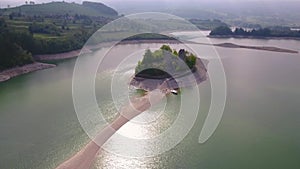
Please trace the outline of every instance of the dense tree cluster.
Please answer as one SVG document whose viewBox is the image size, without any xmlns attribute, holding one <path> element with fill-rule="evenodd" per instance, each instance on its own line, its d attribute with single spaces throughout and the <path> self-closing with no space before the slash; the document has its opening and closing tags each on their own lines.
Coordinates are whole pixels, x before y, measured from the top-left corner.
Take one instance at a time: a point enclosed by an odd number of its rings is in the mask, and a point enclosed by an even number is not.
<svg viewBox="0 0 300 169">
<path fill-rule="evenodd" d="M 0 70 L 1 70 L 17 66 L 21 66 L 30 63 L 34 61 L 32 55 L 39 54 L 51 54 L 71 51 L 72 50 L 80 49 L 88 39 L 93 32 L 82 29 L 74 31 L 66 36 L 59 38 L 34 38 L 34 33 L 51 34 L 58 35 L 60 32 L 55 26 L 47 24 L 38 23 L 34 23 L 29 26 L 28 31 L 17 31 L 9 28 L 5 20 L 1 17 L 0 22 Z"/>
<path fill-rule="evenodd" d="M 101 3 L 84 2 L 81 6 L 81 4 L 61 2 L 52 2 L 48 3 L 35 5 L 25 5 L 17 7 L 4 9 L 0 9 L 0 70 L 22 65 L 30 63 L 34 61 L 32 55 L 41 54 L 52 54 L 66 52 L 74 50 L 81 49 L 91 35 L 98 29 L 118 16 L 117 12 Z"/>
<path fill-rule="evenodd" d="M 214 29 L 210 32 L 210 35 L 232 35 L 233 33 L 231 29 L 227 26 L 221 26 L 219 27 L 218 27 Z"/>
<path fill-rule="evenodd" d="M 88 32 L 83 30 L 74 33 L 66 37 L 62 38 L 45 39 L 41 38 L 33 39 L 33 43 L 32 48 L 28 49 L 30 51 L 34 54 L 52 54 L 66 52 L 73 50 L 76 50 L 81 48 L 88 39 L 90 36 L 92 32 Z"/>
<path fill-rule="evenodd" d="M 35 33 L 48 34 L 55 35 L 59 36 L 61 32 L 61 30 L 57 28 L 54 24 L 50 23 L 42 23 L 32 22 L 34 23 L 30 24 L 29 28 L 28 28 L 30 33 Z"/>
<path fill-rule="evenodd" d="M 6 23 L 5 23 L 4 19 L 0 19 L 0 70 L 2 70 L 16 66 L 21 66 L 33 62 L 33 59 L 31 53 L 26 50 L 25 51 L 23 47 L 19 40 L 20 39 L 21 39 L 20 35 L 10 31 L 7 27 Z"/>
<path fill-rule="evenodd" d="M 174 49 L 171 49 L 171 47 L 167 45 L 163 45 L 160 49 L 153 52 L 152 51 L 148 49 L 146 50 L 144 55 L 142 61 L 139 61 L 137 66 L 135 70 L 135 74 L 138 76 L 149 77 L 147 76 L 156 77 L 162 77 L 166 78 L 166 76 L 170 76 L 165 72 L 167 72 L 171 74 L 180 74 L 187 71 L 186 68 L 188 68 L 193 71 L 195 71 L 195 66 L 197 57 L 193 54 L 189 52 L 182 49 L 178 52 Z"/>
</svg>

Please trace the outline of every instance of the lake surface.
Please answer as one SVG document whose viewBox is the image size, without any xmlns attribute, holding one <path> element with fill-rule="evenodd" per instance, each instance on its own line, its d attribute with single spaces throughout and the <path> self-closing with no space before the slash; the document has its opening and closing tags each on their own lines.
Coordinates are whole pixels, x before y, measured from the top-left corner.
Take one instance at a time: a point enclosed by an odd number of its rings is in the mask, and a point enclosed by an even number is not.
<svg viewBox="0 0 300 169">
<path fill-rule="evenodd" d="M 96 161 L 94 168 L 116 169 L 125 168 L 188 168 L 222 169 L 284 168 L 295 169 L 300 168 L 300 68 L 300 55 L 245 49 L 233 49 L 217 47 L 216 49 L 222 59 L 227 79 L 227 100 L 223 117 L 217 129 L 210 139 L 204 144 L 198 144 L 198 138 L 209 109 L 211 96 L 210 81 L 205 82 L 199 85 L 201 101 L 200 108 L 196 122 L 189 134 L 176 147 L 158 156 L 145 158 L 130 158 L 117 155 L 106 151 L 102 151 Z M 82 129 L 75 112 L 72 97 L 72 77 L 76 58 L 59 62 L 57 67 L 32 73 L 15 78 L 0 85 L 0 169 L 53 168 L 79 150 L 88 141 L 88 137 Z M 129 135 L 133 137 L 151 137 L 170 126 L 176 117 L 176 109 L 181 97 L 169 96 L 169 102 L 165 112 L 152 126 L 126 125 L 121 129 L 120 134 Z M 96 87 L 96 95 L 99 100 L 99 107 L 104 110 L 103 114 L 109 121 L 117 114 L 109 96 L 109 88 L 112 74 L 110 70 L 97 74 Z M 229 42 L 242 45 L 265 46 L 273 46 L 300 51 L 300 41 L 288 40 L 222 39 L 209 39 L 214 43 Z M 139 44 L 117 46 L 111 55 L 119 57 L 130 51 L 149 47 L 154 48 L 159 48 L 161 44 Z M 112 142 L 107 145 L 114 149 L 121 149 L 127 146 Z M 193 38 L 193 32 L 180 33 L 189 38 Z M 205 37 L 201 37 L 193 40 L 201 43 Z M 135 146 L 137 150 L 144 151 L 144 147 Z M 180 48 L 180 45 L 170 45 L 174 48 Z M 127 71 L 132 73 L 132 64 Z M 124 73 L 125 78 L 131 73 Z M 107 64 L 107 68 L 114 66 Z M 207 48 L 203 45 L 203 51 Z"/>
</svg>

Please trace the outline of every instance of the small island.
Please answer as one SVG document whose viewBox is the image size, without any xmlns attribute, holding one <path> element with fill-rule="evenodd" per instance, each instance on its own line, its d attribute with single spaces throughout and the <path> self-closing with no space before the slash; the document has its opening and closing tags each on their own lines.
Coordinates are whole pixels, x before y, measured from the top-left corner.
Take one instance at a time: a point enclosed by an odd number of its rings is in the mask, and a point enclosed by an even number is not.
<svg viewBox="0 0 300 169">
<path fill-rule="evenodd" d="M 146 50 L 142 60 L 138 62 L 137 66 L 136 66 L 134 75 L 130 81 L 130 85 L 138 89 L 141 89 L 145 91 L 150 91 L 154 90 L 163 83 L 166 82 L 168 89 L 173 90 L 178 90 L 183 87 L 193 86 L 202 82 L 207 79 L 207 70 L 205 65 L 202 60 L 192 53 L 184 49 L 176 50 L 167 45 L 162 45 L 161 48 L 153 52 L 149 49 Z"/>
</svg>

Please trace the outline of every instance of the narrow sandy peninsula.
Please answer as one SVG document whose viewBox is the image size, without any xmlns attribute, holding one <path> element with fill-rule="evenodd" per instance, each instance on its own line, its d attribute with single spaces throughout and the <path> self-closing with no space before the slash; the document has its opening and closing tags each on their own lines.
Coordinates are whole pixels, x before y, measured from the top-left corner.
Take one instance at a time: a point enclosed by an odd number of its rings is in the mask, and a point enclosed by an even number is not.
<svg viewBox="0 0 300 169">
<path fill-rule="evenodd" d="M 299 52 L 294 50 L 281 48 L 269 46 L 251 46 L 239 45 L 232 43 L 222 43 L 220 44 L 212 44 L 215 46 L 227 48 L 242 48 L 246 49 L 261 50 L 276 52 L 287 53 L 297 53 Z"/>
</svg>

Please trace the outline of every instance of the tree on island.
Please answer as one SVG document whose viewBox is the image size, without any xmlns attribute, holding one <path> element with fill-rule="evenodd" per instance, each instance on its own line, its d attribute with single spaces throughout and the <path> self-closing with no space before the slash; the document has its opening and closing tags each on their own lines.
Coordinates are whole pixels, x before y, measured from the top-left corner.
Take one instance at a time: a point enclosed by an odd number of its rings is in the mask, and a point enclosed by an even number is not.
<svg viewBox="0 0 300 169">
<path fill-rule="evenodd" d="M 193 54 L 183 49 L 179 50 L 179 52 L 167 45 L 162 45 L 161 48 L 153 52 L 149 49 L 146 50 L 144 55 L 142 61 L 139 61 L 137 67 L 136 65 L 135 74 L 136 76 L 149 77 L 156 77 L 154 76 L 161 77 L 166 77 L 171 75 L 166 74 L 165 70 L 169 70 L 167 71 L 170 72 L 177 74 L 187 71 L 186 68 L 188 67 L 191 71 L 195 71 L 195 68 L 197 57 Z"/>
<path fill-rule="evenodd" d="M 160 49 L 163 50 L 167 51 L 172 53 L 173 51 L 170 46 L 166 45 L 163 45 L 163 47 L 162 45 Z M 176 50 L 175 49 L 175 51 L 176 51 Z"/>
</svg>

